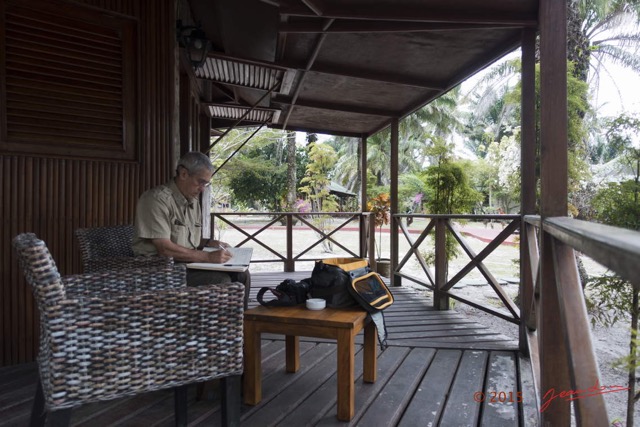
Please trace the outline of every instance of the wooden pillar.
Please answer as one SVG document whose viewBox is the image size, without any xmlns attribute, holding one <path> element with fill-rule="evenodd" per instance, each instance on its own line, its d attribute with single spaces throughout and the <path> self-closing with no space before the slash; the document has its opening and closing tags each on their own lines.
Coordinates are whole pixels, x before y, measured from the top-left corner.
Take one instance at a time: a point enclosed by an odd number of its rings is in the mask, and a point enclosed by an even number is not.
<svg viewBox="0 0 640 427">
<path fill-rule="evenodd" d="M 211 118 L 202 111 L 199 116 L 199 121 L 198 144 L 198 151 L 206 153 L 211 141 Z M 201 108 L 206 108 L 205 106 Z"/>
<path fill-rule="evenodd" d="M 190 151 L 191 151 L 192 117 L 191 84 L 188 74 L 184 73 L 180 73 L 180 94 L 179 101 L 180 129 L 179 133 L 180 137 L 180 157 Z"/>
<path fill-rule="evenodd" d="M 393 118 L 391 122 L 390 176 L 391 176 L 390 191 L 391 204 L 390 209 L 392 217 L 390 223 L 390 246 L 391 286 L 401 286 L 401 278 L 393 274 L 399 262 L 399 244 L 398 227 L 397 218 L 393 216 L 398 213 L 398 208 L 399 204 L 398 197 L 398 184 L 399 180 L 398 173 L 399 169 L 398 165 L 399 141 L 399 118 Z"/>
<path fill-rule="evenodd" d="M 525 231 L 523 216 L 535 214 L 536 182 L 535 168 L 536 160 L 536 144 L 535 85 L 535 50 L 536 30 L 526 28 L 523 32 L 522 47 L 522 70 L 521 83 L 522 87 L 521 100 L 521 219 L 520 234 L 521 238 L 520 251 L 520 315 L 521 319 L 519 331 L 519 347 L 522 354 L 529 355 L 529 349 L 527 343 L 527 322 L 532 301 L 532 290 L 535 285 L 532 280 L 530 259 L 528 255 L 527 233 Z"/>
<path fill-rule="evenodd" d="M 566 216 L 567 211 L 568 161 L 567 125 L 568 121 L 567 102 L 567 51 L 566 47 L 567 25 L 567 0 L 541 0 L 539 12 L 540 24 L 540 90 L 541 189 L 541 213 L 542 219 L 555 216 Z M 540 388 L 541 398 L 549 390 L 570 390 L 569 371 L 562 326 L 560 322 L 557 286 L 554 273 L 551 236 L 546 238 L 543 225 L 541 248 L 541 274 L 540 305 L 538 326 L 541 376 Z M 542 425 L 570 426 L 570 403 L 556 398 L 542 414 Z"/>
<path fill-rule="evenodd" d="M 360 178 L 361 183 L 360 188 L 360 198 L 361 212 L 367 211 L 367 198 L 368 200 L 367 191 L 367 137 L 361 137 L 359 143 L 359 156 Z M 360 257 L 367 257 L 368 241 L 374 230 L 368 228 L 368 223 L 365 217 L 361 215 L 360 220 Z M 375 268 L 375 265 L 370 267 Z"/>
<path fill-rule="evenodd" d="M 290 215 L 286 215 L 286 248 L 287 256 L 285 261 L 284 270 L 286 272 L 295 272 L 295 262 L 293 258 L 293 214 L 288 214 Z"/>
<path fill-rule="evenodd" d="M 435 287 L 433 299 L 434 308 L 437 310 L 449 310 L 449 297 L 442 294 L 441 290 L 444 286 L 447 280 L 447 271 L 448 263 L 446 255 L 446 219 L 438 218 L 435 221 Z"/>
</svg>

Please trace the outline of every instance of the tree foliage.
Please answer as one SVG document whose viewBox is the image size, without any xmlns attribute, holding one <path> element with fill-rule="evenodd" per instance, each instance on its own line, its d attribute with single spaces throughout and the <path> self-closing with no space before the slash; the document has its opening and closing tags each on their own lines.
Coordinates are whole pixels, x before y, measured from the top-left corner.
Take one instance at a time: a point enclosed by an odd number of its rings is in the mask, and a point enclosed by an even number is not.
<svg viewBox="0 0 640 427">
<path fill-rule="evenodd" d="M 286 192 L 287 170 L 287 164 L 275 165 L 258 158 L 248 159 L 238 159 L 228 171 L 229 184 L 235 200 L 246 204 L 252 206 L 258 205 L 258 207 L 267 211 L 280 211 L 282 207 L 282 203 Z"/>
<path fill-rule="evenodd" d="M 246 141 L 254 130 L 238 129 L 232 131 L 214 146 L 211 154 L 212 162 L 216 168 L 226 162 L 224 166 L 214 177 L 214 194 L 221 200 L 231 196 L 235 206 L 241 205 L 267 211 L 280 211 L 286 208 L 287 182 L 293 175 L 287 169 L 291 152 L 288 148 L 287 132 L 269 129 L 260 130 L 254 137 Z M 295 161 L 297 182 L 293 184 L 297 188 L 304 173 L 308 159 L 304 148 L 298 147 L 295 152 Z M 243 143 L 242 149 L 238 150 Z"/>
<path fill-rule="evenodd" d="M 451 146 L 442 140 L 437 140 L 428 152 L 435 158 L 435 163 L 424 171 L 422 176 L 427 188 L 428 195 L 426 205 L 430 213 L 439 214 L 468 213 L 472 211 L 476 203 L 482 196 L 472 188 L 467 174 L 462 165 L 453 159 Z"/>
<path fill-rule="evenodd" d="M 307 195 L 312 204 L 314 211 L 321 212 L 328 212 L 335 211 L 338 206 L 334 196 L 330 194 L 328 187 L 330 183 L 330 174 L 337 161 L 337 155 L 332 147 L 327 144 L 315 143 L 310 146 L 309 153 L 309 162 L 307 166 L 305 175 L 301 182 L 300 191 Z"/>
<path fill-rule="evenodd" d="M 623 151 L 622 161 L 628 162 L 633 172 L 631 179 L 609 183 L 598 191 L 592 202 L 596 219 L 607 224 L 640 231 L 640 149 L 634 139 L 640 129 L 640 121 L 623 115 L 612 121 L 607 136 L 608 142 Z M 637 334 L 640 311 L 638 304 L 638 291 L 630 283 L 610 272 L 603 275 L 590 278 L 587 285 L 588 302 L 593 318 L 606 325 L 610 325 L 630 315 L 632 332 L 629 355 L 620 362 L 628 368 L 629 376 L 629 389 L 627 409 L 627 426 L 633 426 L 633 407 L 639 396 L 635 394 L 636 372 L 639 356 Z"/>
</svg>

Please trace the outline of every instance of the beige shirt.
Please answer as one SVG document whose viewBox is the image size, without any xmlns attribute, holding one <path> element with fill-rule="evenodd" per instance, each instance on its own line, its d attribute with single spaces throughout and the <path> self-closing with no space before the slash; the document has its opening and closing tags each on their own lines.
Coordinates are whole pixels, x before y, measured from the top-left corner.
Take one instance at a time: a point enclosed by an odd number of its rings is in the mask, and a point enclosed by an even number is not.
<svg viewBox="0 0 640 427">
<path fill-rule="evenodd" d="M 202 233 L 202 217 L 199 200 L 195 198 L 188 201 L 181 193 L 173 180 L 168 183 L 151 189 L 142 194 L 137 203 L 134 227 L 135 228 L 132 246 L 133 251 L 136 256 L 143 255 L 156 255 L 158 251 L 150 239 L 168 239 L 181 246 L 191 249 L 196 249 L 200 244 Z"/>
</svg>

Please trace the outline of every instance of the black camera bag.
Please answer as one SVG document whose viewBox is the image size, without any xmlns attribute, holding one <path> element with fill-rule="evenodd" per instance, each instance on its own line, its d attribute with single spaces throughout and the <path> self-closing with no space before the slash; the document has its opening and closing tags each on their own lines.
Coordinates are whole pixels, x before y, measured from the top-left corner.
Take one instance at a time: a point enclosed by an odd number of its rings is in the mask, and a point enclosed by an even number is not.
<svg viewBox="0 0 640 427">
<path fill-rule="evenodd" d="M 286 279 L 278 285 L 276 288 L 264 287 L 259 290 L 257 297 L 258 302 L 262 305 L 267 306 L 292 306 L 303 303 L 306 301 L 310 285 L 307 279 L 297 282 L 291 279 Z M 264 295 L 268 290 L 277 298 L 269 301 L 264 301 Z"/>
</svg>

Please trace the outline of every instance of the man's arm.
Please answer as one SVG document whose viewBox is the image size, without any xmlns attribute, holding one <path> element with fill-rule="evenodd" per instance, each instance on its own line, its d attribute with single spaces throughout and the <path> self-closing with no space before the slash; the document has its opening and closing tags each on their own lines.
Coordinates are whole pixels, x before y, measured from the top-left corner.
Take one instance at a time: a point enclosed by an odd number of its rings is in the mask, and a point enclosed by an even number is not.
<svg viewBox="0 0 640 427">
<path fill-rule="evenodd" d="M 221 248 L 225 249 L 231 247 L 228 243 L 217 240 L 211 239 L 203 239 L 205 238 L 201 239 L 201 240 L 199 248 L 210 247 L 217 248 Z"/>
<path fill-rule="evenodd" d="M 231 253 L 225 250 L 221 250 L 209 252 L 186 248 L 173 242 L 169 239 L 151 239 L 159 254 L 166 257 L 171 257 L 180 262 L 193 262 L 216 263 L 223 263 L 231 259 L 232 255 Z"/>
</svg>

